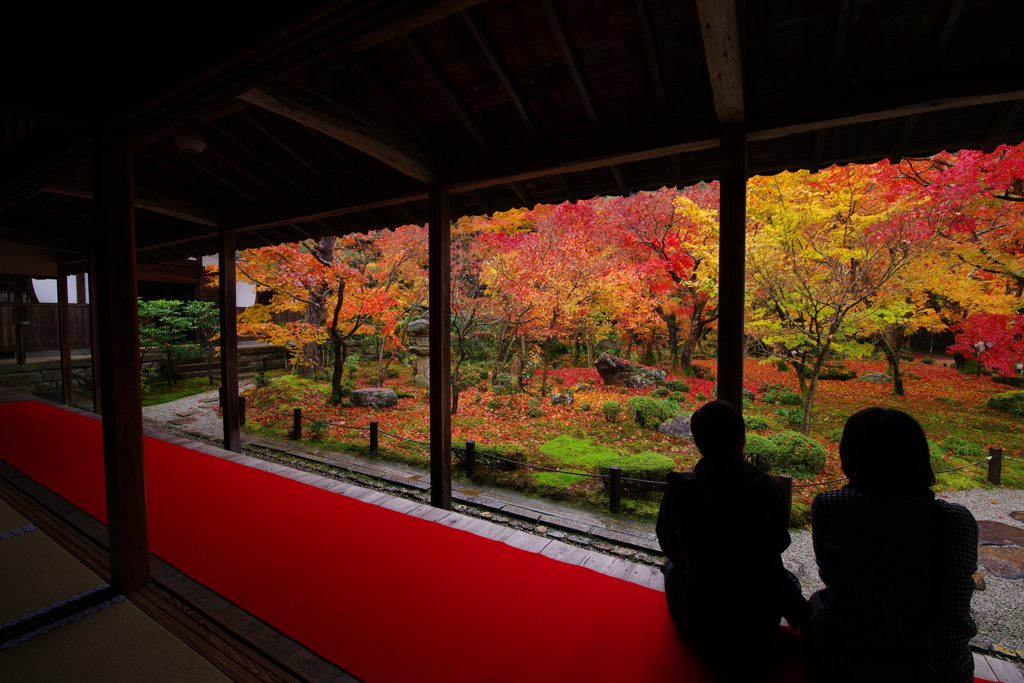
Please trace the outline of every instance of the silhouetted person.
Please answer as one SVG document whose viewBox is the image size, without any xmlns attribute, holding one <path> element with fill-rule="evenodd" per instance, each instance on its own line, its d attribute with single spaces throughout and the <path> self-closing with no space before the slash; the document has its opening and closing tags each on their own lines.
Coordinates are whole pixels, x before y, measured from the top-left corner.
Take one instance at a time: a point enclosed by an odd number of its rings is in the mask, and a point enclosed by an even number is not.
<svg viewBox="0 0 1024 683">
<path fill-rule="evenodd" d="M 935 483 L 926 436 L 918 423 L 902 411 L 875 407 L 858 412 L 847 420 L 840 445 L 841 464 L 851 483 L 840 490 L 820 493 L 812 504 L 813 543 L 820 575 L 826 587 L 811 598 L 815 611 L 806 631 L 820 665 L 833 677 L 845 681 L 916 681 L 968 683 L 973 680 L 973 660 L 967 644 L 977 630 L 969 612 L 977 561 L 978 526 L 968 509 L 935 498 L 929 487 Z"/>
<path fill-rule="evenodd" d="M 657 524 L 659 542 L 668 560 L 663 568 L 669 612 L 689 643 L 700 653 L 730 659 L 757 659 L 769 653 L 776 640 L 784 601 L 795 607 L 786 615 L 798 623 L 806 606 L 795 578 L 783 568 L 781 553 L 789 546 L 788 515 L 784 493 L 776 480 L 744 459 L 745 426 L 741 415 L 731 403 L 719 399 L 701 406 L 691 417 L 693 439 L 702 456 L 692 473 L 670 473 Z"/>
</svg>

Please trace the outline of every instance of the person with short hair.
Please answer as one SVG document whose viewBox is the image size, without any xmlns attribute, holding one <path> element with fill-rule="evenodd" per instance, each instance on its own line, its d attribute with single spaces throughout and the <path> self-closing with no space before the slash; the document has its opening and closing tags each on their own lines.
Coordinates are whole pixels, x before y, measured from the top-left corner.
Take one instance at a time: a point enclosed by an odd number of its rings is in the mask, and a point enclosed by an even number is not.
<svg viewBox="0 0 1024 683">
<path fill-rule="evenodd" d="M 811 509 L 813 541 L 819 573 L 826 587 L 812 596 L 813 615 L 805 632 L 821 667 L 841 681 L 927 681 L 935 683 L 968 683 L 973 680 L 973 660 L 967 643 L 977 630 L 969 612 L 977 563 L 978 524 L 965 507 L 936 498 L 929 487 L 935 484 L 927 441 L 922 427 L 909 415 L 898 410 L 876 407 L 856 412 L 846 422 L 839 448 L 842 468 L 850 482 L 842 489 L 818 494 Z"/>
<path fill-rule="evenodd" d="M 673 473 L 668 476 L 668 488 L 660 508 L 657 530 L 660 545 L 668 560 L 663 567 L 669 612 L 688 642 L 700 653 L 718 657 L 738 650 L 752 656 L 751 662 L 768 654 L 775 644 L 783 611 L 796 628 L 806 606 L 797 579 L 784 568 L 780 555 L 789 545 L 787 500 L 778 481 L 744 459 L 745 425 L 740 412 L 729 402 L 717 399 L 700 407 L 691 418 L 692 437 L 702 457 L 691 473 Z"/>
</svg>

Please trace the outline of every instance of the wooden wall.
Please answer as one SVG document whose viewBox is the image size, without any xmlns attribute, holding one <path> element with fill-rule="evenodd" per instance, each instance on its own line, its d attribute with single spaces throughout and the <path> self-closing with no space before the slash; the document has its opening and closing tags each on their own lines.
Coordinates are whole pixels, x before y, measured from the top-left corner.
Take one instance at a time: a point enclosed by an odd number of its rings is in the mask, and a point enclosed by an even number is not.
<svg viewBox="0 0 1024 683">
<path fill-rule="evenodd" d="M 29 324 L 22 326 L 26 351 L 59 349 L 60 342 L 57 304 L 22 304 L 28 311 Z M 69 313 L 72 348 L 88 348 L 90 344 L 90 313 L 88 304 L 69 304 Z M 11 352 L 15 351 L 15 305 L 0 305 L 0 351 Z"/>
</svg>

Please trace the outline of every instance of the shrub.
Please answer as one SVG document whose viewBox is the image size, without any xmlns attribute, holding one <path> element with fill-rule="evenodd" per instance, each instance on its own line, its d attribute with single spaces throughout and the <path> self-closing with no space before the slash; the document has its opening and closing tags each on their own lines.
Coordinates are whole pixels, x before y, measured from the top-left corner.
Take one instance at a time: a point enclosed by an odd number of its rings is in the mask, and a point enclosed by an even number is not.
<svg viewBox="0 0 1024 683">
<path fill-rule="evenodd" d="M 827 438 L 835 443 L 840 443 L 842 438 L 843 432 L 843 428 L 838 428 L 831 431 L 827 436 Z"/>
<path fill-rule="evenodd" d="M 784 384 L 767 384 L 762 387 L 761 402 L 768 404 L 799 405 L 803 405 L 803 397 Z"/>
<path fill-rule="evenodd" d="M 322 440 L 328 436 L 328 426 L 325 421 L 315 420 L 306 420 L 305 435 L 311 440 L 317 441 Z"/>
<path fill-rule="evenodd" d="M 986 402 L 987 407 L 997 410 L 1012 412 L 1015 409 L 1024 408 L 1024 390 L 1017 390 L 993 394 Z"/>
<path fill-rule="evenodd" d="M 777 396 L 778 403 L 783 405 L 798 406 L 802 406 L 804 402 L 803 396 L 793 392 L 789 392 L 785 393 L 782 393 Z"/>
<path fill-rule="evenodd" d="M 914 380 L 922 379 L 922 376 L 917 374 L 913 372 L 904 372 L 902 375 L 903 379 Z"/>
<path fill-rule="evenodd" d="M 496 444 L 484 446 L 477 444 L 477 465 L 485 467 L 496 468 L 506 471 L 513 471 L 519 469 L 519 463 L 527 463 L 529 454 L 525 446 L 517 444 Z M 465 442 L 452 442 L 452 450 L 458 454 L 464 454 Z M 507 460 L 497 460 L 486 457 L 486 454 L 496 455 Z"/>
<path fill-rule="evenodd" d="M 1013 415 L 1017 416 L 1024 417 L 1024 407 L 1014 407 L 1016 408 L 1011 408 L 1008 412 Z"/>
<path fill-rule="evenodd" d="M 778 454 L 775 463 L 775 469 L 796 476 L 808 478 L 817 474 L 824 468 L 827 460 L 827 453 L 823 446 L 816 440 L 794 431 L 782 431 L 768 438 L 778 447 Z"/>
<path fill-rule="evenodd" d="M 628 417 L 634 421 L 640 428 L 656 429 L 661 423 L 672 419 L 678 412 L 678 407 L 668 401 L 661 401 L 645 396 L 635 396 L 627 401 L 625 405 L 625 411 Z"/>
<path fill-rule="evenodd" d="M 746 440 L 745 453 L 748 460 L 753 464 L 766 472 L 771 472 L 775 465 L 775 462 L 778 456 L 778 448 L 770 439 L 756 434 L 747 434 Z"/>
<path fill-rule="evenodd" d="M 961 459 L 968 459 L 975 460 L 985 457 L 986 453 L 982 447 L 965 439 L 955 436 L 951 436 L 946 438 L 943 445 L 945 451 L 951 452 Z"/>
<path fill-rule="evenodd" d="M 757 416 L 744 416 L 744 422 L 747 430 L 757 430 L 766 429 L 769 427 L 769 423 L 764 418 Z"/>
<path fill-rule="evenodd" d="M 678 402 L 682 402 L 686 401 L 688 396 L 686 393 L 678 391 L 671 391 L 668 396 L 668 399 L 674 401 Z"/>
<path fill-rule="evenodd" d="M 777 415 L 781 417 L 786 424 L 792 427 L 797 428 L 801 427 L 803 423 L 803 408 L 780 408 L 775 411 Z"/>
<path fill-rule="evenodd" d="M 967 359 L 961 367 L 956 370 L 962 374 L 980 374 L 980 367 L 978 359 Z"/>
<path fill-rule="evenodd" d="M 651 397 L 661 399 L 668 397 L 672 392 L 668 389 L 664 387 L 660 387 L 651 392 Z"/>
<path fill-rule="evenodd" d="M 690 384 L 681 380 L 669 380 L 664 383 L 663 387 L 672 392 L 679 392 L 688 393 L 690 390 Z"/>
<path fill-rule="evenodd" d="M 699 379 L 714 381 L 717 378 L 712 370 L 703 366 L 697 365 L 692 365 L 694 376 Z"/>
<path fill-rule="evenodd" d="M 603 416 L 607 422 L 615 422 L 621 409 L 621 407 L 619 403 L 615 401 L 606 401 L 601 408 Z"/>
<path fill-rule="evenodd" d="M 667 456 L 649 451 L 645 451 L 639 454 L 606 456 L 598 462 L 598 473 L 605 475 L 609 474 L 611 466 L 618 466 L 621 471 L 621 476 L 625 478 L 638 479 L 657 482 L 664 482 L 669 474 L 675 470 L 675 463 Z M 640 490 L 651 489 L 660 489 L 660 487 L 652 484 L 641 484 L 634 482 L 623 482 L 623 488 Z M 608 485 L 609 479 L 604 479 L 605 485 Z"/>
<path fill-rule="evenodd" d="M 702 392 L 698 392 L 695 397 L 696 400 L 700 403 L 707 401 L 707 396 Z"/>
<path fill-rule="evenodd" d="M 823 366 L 819 375 L 819 379 L 826 380 L 832 380 L 845 381 L 853 379 L 857 376 L 856 371 L 850 369 L 841 363 L 836 362 L 834 363 L 828 363 Z"/>
<path fill-rule="evenodd" d="M 534 398 L 528 399 L 526 416 L 532 418 L 544 417 L 544 412 L 541 407 L 541 400 Z"/>
<path fill-rule="evenodd" d="M 270 386 L 271 382 L 271 378 L 264 372 L 260 372 L 254 376 L 254 380 L 255 386 L 259 387 L 263 387 Z"/>
<path fill-rule="evenodd" d="M 485 405 L 489 410 L 496 411 L 501 410 L 504 406 L 503 402 L 498 398 L 493 398 Z"/>
<path fill-rule="evenodd" d="M 811 506 L 797 501 L 793 501 L 791 509 L 790 528 L 802 528 L 809 524 L 811 520 L 810 512 Z"/>
<path fill-rule="evenodd" d="M 776 361 L 776 372 L 787 372 L 791 370 L 787 362 L 783 360 Z"/>
<path fill-rule="evenodd" d="M 578 407 L 578 410 L 583 411 L 589 411 L 593 408 L 589 402 L 583 402 L 585 403 L 581 403 Z"/>
<path fill-rule="evenodd" d="M 930 357 L 923 357 L 920 361 L 920 363 L 930 365 L 935 363 L 934 359 Z"/>
<path fill-rule="evenodd" d="M 478 376 L 480 380 L 488 380 L 489 378 L 489 372 L 486 370 L 480 370 Z"/>
</svg>

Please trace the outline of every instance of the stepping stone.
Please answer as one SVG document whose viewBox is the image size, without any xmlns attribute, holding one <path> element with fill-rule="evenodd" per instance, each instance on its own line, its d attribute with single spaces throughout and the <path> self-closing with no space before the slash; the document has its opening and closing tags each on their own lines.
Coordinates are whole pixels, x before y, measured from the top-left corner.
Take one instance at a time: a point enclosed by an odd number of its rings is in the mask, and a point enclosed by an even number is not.
<svg viewBox="0 0 1024 683">
<path fill-rule="evenodd" d="M 1024 511 L 1014 511 L 1009 513 L 1009 516 L 1015 519 L 1020 521 L 1024 521 Z"/>
<path fill-rule="evenodd" d="M 186 417 L 181 419 L 169 420 L 166 423 L 179 426 L 192 422 L 196 422 L 196 418 L 192 417 Z"/>
<path fill-rule="evenodd" d="M 1024 548 L 1014 547 L 1001 547 L 983 546 L 978 549 L 979 562 L 990 575 L 1002 578 L 1013 579 L 1019 579 L 1024 578 Z"/>
<path fill-rule="evenodd" d="M 180 417 L 189 417 L 198 414 L 199 411 L 193 410 L 189 411 L 178 413 L 174 414 Z"/>
<path fill-rule="evenodd" d="M 979 530 L 979 545 L 985 546 L 992 545 L 1019 545 L 1024 546 L 1024 529 L 1000 522 L 989 520 L 983 520 L 978 522 Z"/>
</svg>

